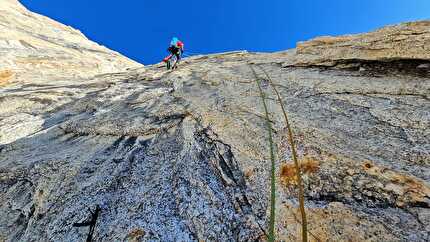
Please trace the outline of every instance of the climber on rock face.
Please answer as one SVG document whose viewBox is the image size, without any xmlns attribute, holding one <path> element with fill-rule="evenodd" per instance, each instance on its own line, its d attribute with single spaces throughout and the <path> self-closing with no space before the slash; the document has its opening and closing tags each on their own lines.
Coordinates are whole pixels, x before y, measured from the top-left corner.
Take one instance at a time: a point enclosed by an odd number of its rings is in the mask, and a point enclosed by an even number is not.
<svg viewBox="0 0 430 242">
<path fill-rule="evenodd" d="M 170 43 L 170 45 L 168 49 L 167 50 L 172 54 L 170 55 L 164 59 L 164 62 L 166 62 L 174 55 L 176 56 L 177 60 L 175 64 L 176 65 L 180 61 L 182 54 L 184 51 L 184 45 L 177 37 L 173 37 Z"/>
</svg>

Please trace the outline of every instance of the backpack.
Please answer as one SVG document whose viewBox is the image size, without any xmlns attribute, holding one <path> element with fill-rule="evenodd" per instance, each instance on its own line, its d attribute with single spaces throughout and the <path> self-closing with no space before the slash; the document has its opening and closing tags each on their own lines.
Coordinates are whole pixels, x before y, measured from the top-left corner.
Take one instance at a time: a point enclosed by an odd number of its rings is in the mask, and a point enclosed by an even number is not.
<svg viewBox="0 0 430 242">
<path fill-rule="evenodd" d="M 180 47 L 178 45 L 179 39 L 175 37 L 173 38 L 172 39 L 170 43 L 170 45 L 176 47 Z"/>
</svg>

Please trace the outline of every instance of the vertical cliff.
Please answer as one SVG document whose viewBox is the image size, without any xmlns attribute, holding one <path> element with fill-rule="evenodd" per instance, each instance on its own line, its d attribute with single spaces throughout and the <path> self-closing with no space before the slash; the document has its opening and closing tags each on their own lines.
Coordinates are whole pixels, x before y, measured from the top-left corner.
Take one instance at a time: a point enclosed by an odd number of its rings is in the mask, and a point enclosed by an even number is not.
<svg viewBox="0 0 430 242">
<path fill-rule="evenodd" d="M 426 21 L 389 26 L 367 34 L 320 38 L 299 44 L 296 49 L 275 53 L 233 52 L 187 58 L 176 71 L 168 71 L 161 65 L 142 66 L 90 41 L 77 31 L 24 9 L 17 1 L 3 0 L 0 4 L 0 81 L 2 86 L 0 90 L 0 241 L 85 241 L 89 227 L 73 227 L 74 223 L 86 220 L 97 205 L 101 208 L 93 234 L 94 241 L 265 241 L 267 233 L 270 166 L 264 113 L 256 82 L 260 80 L 266 96 L 277 150 L 276 173 L 277 184 L 276 235 L 281 241 L 296 241 L 300 235 L 296 182 L 282 114 L 265 72 L 269 75 L 279 90 L 291 119 L 303 172 L 310 241 L 425 241 L 429 239 L 430 225 L 430 60 L 429 45 L 430 22 Z"/>
</svg>

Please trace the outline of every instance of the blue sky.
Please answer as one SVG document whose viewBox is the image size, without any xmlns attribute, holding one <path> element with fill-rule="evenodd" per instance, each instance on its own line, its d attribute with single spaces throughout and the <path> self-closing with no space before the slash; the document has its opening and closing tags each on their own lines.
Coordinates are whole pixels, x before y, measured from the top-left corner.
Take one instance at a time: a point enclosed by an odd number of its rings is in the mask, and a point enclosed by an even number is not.
<svg viewBox="0 0 430 242">
<path fill-rule="evenodd" d="M 31 10 L 50 17 L 80 30 L 89 38 L 144 64 L 159 63 L 166 54 L 166 49 L 171 37 L 176 36 L 183 40 L 187 53 L 211 53 L 245 49 L 250 51 L 269 52 L 283 50 L 295 47 L 296 42 L 310 39 L 317 36 L 367 32 L 388 24 L 417 20 L 430 19 L 430 0 L 214 0 L 210 1 L 198 0 L 124 0 L 120 1 L 106 0 L 21 0 L 21 2 Z"/>
</svg>

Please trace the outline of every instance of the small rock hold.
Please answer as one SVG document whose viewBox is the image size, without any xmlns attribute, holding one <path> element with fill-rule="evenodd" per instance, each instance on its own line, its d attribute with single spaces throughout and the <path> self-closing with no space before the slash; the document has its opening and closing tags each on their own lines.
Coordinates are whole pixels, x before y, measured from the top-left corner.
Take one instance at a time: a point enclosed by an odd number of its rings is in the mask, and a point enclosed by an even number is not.
<svg viewBox="0 0 430 242">
<path fill-rule="evenodd" d="M 390 183 L 389 184 L 385 186 L 385 188 L 388 192 L 389 191 L 393 192 L 398 195 L 402 195 L 404 194 L 404 190 L 402 186 L 396 184 Z"/>
<path fill-rule="evenodd" d="M 418 218 L 421 223 L 424 224 L 430 224 L 430 211 L 427 209 L 421 209 L 418 214 Z"/>
<path fill-rule="evenodd" d="M 423 63 L 425 64 L 421 64 L 416 67 L 418 69 L 430 69 L 430 63 Z"/>
<path fill-rule="evenodd" d="M 346 171 L 348 175 L 352 176 L 353 174 L 354 176 L 355 172 L 353 169 L 347 169 L 347 171 Z"/>
</svg>

